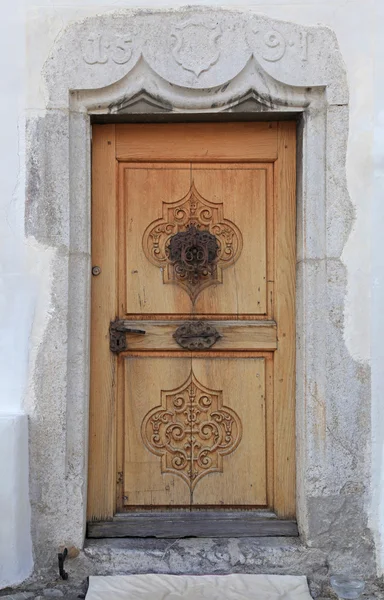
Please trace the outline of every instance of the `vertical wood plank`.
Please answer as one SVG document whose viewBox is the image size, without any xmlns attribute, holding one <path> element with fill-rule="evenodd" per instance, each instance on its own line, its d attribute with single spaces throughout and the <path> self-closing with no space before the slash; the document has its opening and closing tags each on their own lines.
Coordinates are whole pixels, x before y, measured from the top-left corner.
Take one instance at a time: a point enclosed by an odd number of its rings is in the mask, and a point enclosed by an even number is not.
<svg viewBox="0 0 384 600">
<path fill-rule="evenodd" d="M 144 236 L 147 227 L 163 217 L 164 203 L 178 200 L 187 194 L 190 188 L 190 168 L 188 164 L 183 168 L 172 168 L 172 165 L 164 165 L 164 169 L 143 168 L 137 169 L 131 168 L 129 164 L 119 162 L 119 171 L 121 210 L 120 229 L 126 232 L 120 236 L 122 241 L 120 249 L 119 263 L 125 262 L 125 272 L 121 273 L 120 302 L 120 314 L 129 313 L 153 314 L 160 313 L 189 313 L 191 309 L 191 302 L 187 293 L 177 285 L 164 283 L 162 271 L 150 261 L 143 250 Z"/>
<path fill-rule="evenodd" d="M 124 507 L 124 488 L 126 475 L 124 465 L 125 455 L 125 362 L 118 357 L 116 361 L 117 365 L 116 378 L 116 473 L 116 510 L 121 511 Z M 117 242 L 117 263 L 116 267 L 117 275 L 117 306 L 116 317 L 124 313 L 124 302 L 126 285 L 127 271 L 126 254 L 125 250 L 127 242 L 126 209 L 126 205 L 124 193 L 124 172 L 121 168 L 121 164 L 116 161 L 117 224 L 116 222 Z"/>
<path fill-rule="evenodd" d="M 295 515 L 295 341 L 295 246 L 296 202 L 296 125 L 291 122 L 280 122 L 278 126 L 278 158 L 275 164 L 275 317 L 278 328 L 278 349 L 275 355 L 274 376 L 274 395 L 275 405 L 274 438 L 275 442 L 274 457 L 275 480 L 274 507 L 279 517 L 290 517 Z"/>
<path fill-rule="evenodd" d="M 274 359 L 275 353 L 266 354 L 265 363 L 265 376 L 266 398 L 266 454 L 267 458 L 266 467 L 267 503 L 267 506 L 272 509 L 274 508 L 274 392 L 273 388 L 274 380 Z"/>
<path fill-rule="evenodd" d="M 115 125 L 100 125 L 93 127 L 92 154 L 92 264 L 101 267 L 101 273 L 97 276 L 92 277 L 91 300 L 91 374 L 90 397 L 89 447 L 88 490 L 88 520 L 111 518 L 115 512 L 116 500 L 116 452 L 115 415 L 116 358 L 109 351 L 109 324 L 116 316 L 116 174 L 115 147 Z"/>
<path fill-rule="evenodd" d="M 266 217 L 266 244 L 267 266 L 267 317 L 273 319 L 274 295 L 274 282 L 275 268 L 274 245 L 274 211 L 275 213 L 274 204 L 275 199 L 274 188 L 274 165 L 271 165 L 272 168 L 267 170 L 267 194 Z"/>
<path fill-rule="evenodd" d="M 146 506 L 147 508 L 154 507 L 190 506 L 190 493 L 188 485 L 177 473 L 177 469 L 167 468 L 163 459 L 148 448 L 148 443 L 153 450 L 153 437 L 158 436 L 157 447 L 163 442 L 168 443 L 174 448 L 181 447 L 181 453 L 172 455 L 176 459 L 182 455 L 183 444 L 191 440 L 188 432 L 183 440 L 181 432 L 185 424 L 184 434 L 188 431 L 185 421 L 186 415 L 182 412 L 183 418 L 177 418 L 172 399 L 173 390 L 177 390 L 188 379 L 191 361 L 186 353 L 181 359 L 166 355 L 162 358 L 150 357 L 147 354 L 141 357 L 128 357 L 124 358 L 125 382 L 125 429 L 124 500 L 123 504 L 127 508 Z M 164 408 L 168 410 L 167 419 L 171 412 L 178 424 L 175 438 L 168 432 L 171 438 L 166 441 L 165 428 L 160 427 L 157 433 L 150 424 L 144 432 L 141 427 L 147 415 L 153 410 L 159 415 Z M 179 443 L 177 435 L 182 437 Z M 154 422 L 159 424 L 160 419 Z M 172 426 L 170 420 L 167 424 Z"/>
<path fill-rule="evenodd" d="M 222 401 L 222 410 L 233 410 L 241 424 L 241 432 L 238 439 L 238 446 L 229 454 L 222 456 L 218 472 L 211 472 L 199 481 L 193 491 L 193 506 L 228 506 L 267 507 L 267 480 L 266 408 L 265 404 L 266 396 L 265 366 L 268 354 L 263 357 L 255 358 L 233 357 L 213 358 L 193 358 L 192 363 L 193 371 L 198 381 L 214 390 L 219 391 Z M 202 428 L 202 435 L 206 437 L 208 448 L 212 443 L 212 438 L 216 429 L 212 429 L 211 439 L 208 432 Z M 202 422 L 206 418 L 215 422 L 215 418 L 207 418 L 202 411 L 198 416 L 197 422 Z M 207 456 L 215 461 L 216 452 Z M 234 426 L 230 433 L 230 437 L 237 432 Z M 218 414 L 212 411 L 213 416 Z"/>
<path fill-rule="evenodd" d="M 214 169 L 207 166 L 192 167 L 193 179 L 197 190 L 205 198 L 222 207 L 223 217 L 236 225 L 242 236 L 242 250 L 237 260 L 227 268 L 222 269 L 222 284 L 209 287 L 198 296 L 194 308 L 196 313 L 231 314 L 239 315 L 248 314 L 262 315 L 267 313 L 266 230 L 266 206 L 269 200 L 267 196 L 267 185 L 268 173 L 272 171 L 271 164 L 253 164 L 251 168 L 241 168 L 245 165 L 234 165 L 216 164 Z"/>
</svg>

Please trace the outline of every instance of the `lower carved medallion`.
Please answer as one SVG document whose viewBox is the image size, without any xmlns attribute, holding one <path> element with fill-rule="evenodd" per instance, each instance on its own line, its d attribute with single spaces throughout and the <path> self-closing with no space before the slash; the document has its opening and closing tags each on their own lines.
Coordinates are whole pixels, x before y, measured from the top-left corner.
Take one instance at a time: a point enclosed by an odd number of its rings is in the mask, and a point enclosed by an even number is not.
<svg viewBox="0 0 384 600">
<path fill-rule="evenodd" d="M 171 473 L 179 476 L 187 483 L 192 493 L 197 482 L 210 473 L 223 472 L 223 456 L 232 453 L 240 443 L 242 435 L 242 426 L 239 416 L 231 409 L 223 405 L 222 391 L 208 389 L 199 382 L 192 371 L 187 379 L 178 389 L 161 391 L 161 404 L 149 411 L 142 422 L 141 431 L 143 442 L 150 452 L 161 457 L 161 473 Z"/>
</svg>

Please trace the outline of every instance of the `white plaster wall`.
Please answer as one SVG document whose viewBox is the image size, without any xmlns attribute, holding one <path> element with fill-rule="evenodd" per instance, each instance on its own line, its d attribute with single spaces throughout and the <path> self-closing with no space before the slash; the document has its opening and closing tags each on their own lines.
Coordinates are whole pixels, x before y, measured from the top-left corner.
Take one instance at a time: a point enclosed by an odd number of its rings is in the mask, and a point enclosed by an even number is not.
<svg viewBox="0 0 384 600">
<path fill-rule="evenodd" d="M 343 255 L 348 274 L 348 293 L 346 305 L 344 334 L 347 347 L 353 358 L 364 363 L 371 361 L 373 404 L 372 488 L 371 525 L 375 533 L 380 571 L 384 572 L 384 484 L 382 470 L 384 427 L 384 378 L 382 341 L 384 332 L 384 238 L 382 231 L 384 212 L 382 197 L 383 184 L 384 112 L 384 78 L 380 69 L 384 63 L 384 46 L 381 38 L 384 22 L 383 0 L 270 0 L 264 3 L 255 1 L 237 3 L 226 0 L 199 1 L 199 5 L 224 6 L 261 12 L 273 17 L 310 25 L 321 23 L 329 26 L 336 32 L 342 53 L 346 59 L 350 91 L 350 128 L 347 169 L 349 190 L 356 213 L 355 223 Z M 49 316 L 49 268 L 53 258 L 45 248 L 34 243 L 27 247 L 23 240 L 24 193 L 23 146 L 23 122 L 24 110 L 37 112 L 45 107 L 43 83 L 40 74 L 53 43 L 66 24 L 85 16 L 122 7 L 165 8 L 183 6 L 182 2 L 171 1 L 137 0 L 133 2 L 118 0 L 103 1 L 91 0 L 13 0 L 2 13 L 3 34 L 0 38 L 0 60 L 2 76 L 0 106 L 3 117 L 0 169 L 1 238 L 2 242 L 0 337 L 3 351 L 0 363 L 0 411 L 18 412 L 23 405 L 28 414 L 33 414 L 35 401 L 33 390 L 26 389 L 28 357 L 33 358 Z M 0 562 L 7 543 L 0 537 Z M 27 29 L 27 45 L 25 53 L 24 36 Z M 9 517 L 0 512 L 0 521 Z M 0 453 L 0 466 L 6 458 Z"/>
<path fill-rule="evenodd" d="M 384 220 L 384 79 L 384 39 L 382 33 L 382 27 L 384 20 L 384 4 L 381 0 L 377 0 L 376 11 L 375 36 L 374 83 L 374 127 L 372 147 L 372 156 L 374 169 L 372 187 L 372 208 L 370 218 L 370 223 L 372 246 L 371 282 L 372 303 L 371 308 L 371 327 L 372 333 L 371 356 L 372 378 L 372 482 L 373 486 L 372 505 L 372 526 L 376 533 L 376 542 L 381 573 L 384 569 L 384 445 L 383 441 L 384 433 L 384 348 L 382 344 L 384 327 L 384 253 L 383 242 Z"/>
<path fill-rule="evenodd" d="M 13 415 L 0 414 L 0 479 L 1 483 L 0 494 L 0 589 L 12 584 L 22 582 L 30 573 L 33 566 L 30 533 L 30 512 L 28 486 L 28 425 L 26 415 Z"/>
<path fill-rule="evenodd" d="M 24 237 L 24 184 L 23 157 L 25 90 L 25 16 L 19 3 L 9 3 L 5 17 L 0 24 L 0 67 L 2 74 L 0 89 L 0 112 L 2 119 L 0 151 L 0 344 L 1 351 L 0 370 L 0 588 L 23 581 L 30 573 L 33 567 L 30 528 L 30 518 L 28 474 L 28 428 L 27 417 L 21 413 L 23 397 L 25 390 L 28 360 L 28 339 L 33 319 L 33 307 L 36 288 L 28 273 Z"/>
</svg>

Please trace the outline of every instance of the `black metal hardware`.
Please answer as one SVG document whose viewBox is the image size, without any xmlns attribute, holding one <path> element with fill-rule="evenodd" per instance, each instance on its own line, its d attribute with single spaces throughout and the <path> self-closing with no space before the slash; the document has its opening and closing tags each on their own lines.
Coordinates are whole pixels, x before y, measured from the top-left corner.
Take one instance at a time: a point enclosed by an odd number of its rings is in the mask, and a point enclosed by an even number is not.
<svg viewBox="0 0 384 600">
<path fill-rule="evenodd" d="M 68 554 L 68 552 L 67 548 L 64 548 L 63 552 L 59 553 L 58 554 L 58 559 L 59 573 L 60 577 L 64 580 L 68 580 L 68 574 L 64 569 L 64 563 L 66 558 Z"/>
<path fill-rule="evenodd" d="M 212 274 L 216 264 L 220 247 L 217 238 L 207 230 L 200 230 L 193 223 L 187 227 L 186 231 L 182 231 L 177 233 L 171 237 L 167 248 L 169 260 L 173 263 L 178 276 L 186 279 L 192 283 L 197 283 L 200 277 L 206 277 Z"/>
<path fill-rule="evenodd" d="M 217 331 L 215 327 L 204 321 L 190 321 L 179 326 L 173 336 L 178 344 L 183 348 L 190 350 L 203 350 L 212 347 L 221 336 Z"/>
<path fill-rule="evenodd" d="M 138 329 L 134 329 L 128 326 L 129 322 L 122 320 L 117 319 L 110 323 L 109 334 L 110 332 L 110 349 L 112 352 L 119 353 L 127 350 L 126 333 L 144 335 L 146 332 L 143 330 Z"/>
</svg>

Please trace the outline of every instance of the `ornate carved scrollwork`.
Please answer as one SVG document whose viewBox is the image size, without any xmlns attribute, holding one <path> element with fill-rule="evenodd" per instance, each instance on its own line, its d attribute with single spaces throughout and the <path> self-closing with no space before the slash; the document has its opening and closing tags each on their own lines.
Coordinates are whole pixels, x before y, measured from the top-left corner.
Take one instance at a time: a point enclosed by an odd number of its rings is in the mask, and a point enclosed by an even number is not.
<svg viewBox="0 0 384 600">
<path fill-rule="evenodd" d="M 202 290 L 213 284 L 222 283 L 222 270 L 231 265 L 239 258 L 242 248 L 242 236 L 236 225 L 223 217 L 223 203 L 214 203 L 203 198 L 193 184 L 186 196 L 175 202 L 168 203 L 162 202 L 163 217 L 151 223 L 146 230 L 143 237 L 143 249 L 146 256 L 153 264 L 162 269 L 163 283 L 175 283 L 184 288 L 194 302 Z"/>
<path fill-rule="evenodd" d="M 183 348 L 190 350 L 203 350 L 212 347 L 221 336 L 213 326 L 204 321 L 190 321 L 179 326 L 173 336 L 179 345 Z"/>
<path fill-rule="evenodd" d="M 215 472 L 223 472 L 223 464 L 222 457 L 231 453 L 236 449 L 242 439 L 242 426 L 239 416 L 231 409 L 223 405 L 223 391 L 209 389 L 202 385 L 192 371 L 187 379 L 178 389 L 161 391 L 161 404 L 150 410 L 143 420 L 141 430 L 143 442 L 150 452 L 161 457 L 161 473 L 172 473 L 182 478 L 188 485 L 191 492 L 202 477 Z"/>
</svg>

